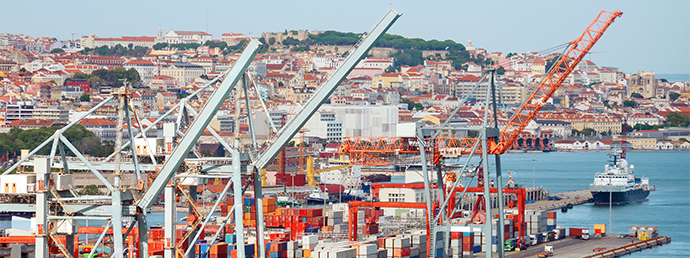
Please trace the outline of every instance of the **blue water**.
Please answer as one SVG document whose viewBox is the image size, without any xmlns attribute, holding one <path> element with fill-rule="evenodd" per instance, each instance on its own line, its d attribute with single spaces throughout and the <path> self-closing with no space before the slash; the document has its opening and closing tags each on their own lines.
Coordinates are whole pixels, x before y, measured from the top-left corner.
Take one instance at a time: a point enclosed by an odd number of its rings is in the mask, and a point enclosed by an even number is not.
<svg viewBox="0 0 690 258">
<path fill-rule="evenodd" d="M 690 82 L 690 74 L 655 74 L 655 78 L 659 78 L 659 79 L 663 78 L 670 82 Z"/>
<path fill-rule="evenodd" d="M 672 237 L 671 244 L 634 254 L 628 257 L 687 257 L 690 249 L 690 152 L 668 151 L 657 151 L 653 152 L 627 152 L 627 161 L 634 166 L 637 177 L 644 176 L 649 178 L 650 184 L 656 186 L 656 190 L 649 195 L 648 200 L 642 203 L 612 207 L 612 230 L 614 234 L 623 234 L 628 232 L 630 226 L 657 226 L 661 235 Z M 549 153 L 530 153 L 508 154 L 500 156 L 505 183 L 508 179 L 508 171 L 514 171 L 513 176 L 517 184 L 530 187 L 534 184 L 543 187 L 553 193 L 588 189 L 595 173 L 603 171 L 608 158 L 607 152 L 582 152 L 578 153 L 558 152 Z M 603 223 L 608 225 L 609 217 L 609 207 L 585 204 L 577 206 L 565 213 L 558 211 L 557 222 L 559 226 L 570 227 L 583 227 L 593 229 L 593 224 Z M 494 158 L 490 157 L 490 167 L 494 165 Z M 394 178 L 395 181 L 402 181 L 402 178 Z"/>
</svg>

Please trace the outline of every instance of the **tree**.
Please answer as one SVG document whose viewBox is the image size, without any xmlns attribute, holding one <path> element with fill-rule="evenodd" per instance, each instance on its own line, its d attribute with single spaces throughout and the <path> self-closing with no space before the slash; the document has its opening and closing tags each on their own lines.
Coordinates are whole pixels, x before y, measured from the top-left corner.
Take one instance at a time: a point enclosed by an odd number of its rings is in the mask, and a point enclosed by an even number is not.
<svg viewBox="0 0 690 258">
<path fill-rule="evenodd" d="M 632 126 L 626 123 L 625 125 L 624 123 L 625 128 L 625 132 L 632 132 L 634 129 Z"/>
<path fill-rule="evenodd" d="M 268 41 L 269 45 L 273 45 L 277 42 L 276 41 L 275 37 L 270 37 Z"/>
<path fill-rule="evenodd" d="M 85 93 L 80 96 L 80 101 L 83 102 L 89 102 L 90 100 L 90 95 Z"/>
<path fill-rule="evenodd" d="M 690 119 L 687 115 L 680 113 L 675 112 L 671 112 L 667 114 L 666 119 L 666 125 L 673 127 L 687 127 L 690 123 Z"/>
<path fill-rule="evenodd" d="M 155 50 L 160 50 L 164 48 L 168 47 L 168 43 L 161 42 L 163 43 L 157 43 L 151 47 Z"/>
<path fill-rule="evenodd" d="M 641 94 L 634 92 L 632 93 L 631 93 L 630 97 L 637 98 L 644 98 Z"/>
<path fill-rule="evenodd" d="M 502 75 L 505 74 L 505 70 L 502 66 L 500 67 L 496 70 L 496 72 L 498 75 Z"/>
<path fill-rule="evenodd" d="M 98 188 L 96 185 L 90 185 L 85 187 L 77 193 L 79 193 L 81 195 L 103 195 L 103 194 Z"/>
<path fill-rule="evenodd" d="M 52 53 L 59 53 L 66 52 L 61 48 L 56 48 L 54 49 L 53 49 L 49 52 Z"/>
<path fill-rule="evenodd" d="M 673 101 L 677 100 L 680 96 L 680 94 L 675 92 L 669 94 L 669 98 Z"/>
<path fill-rule="evenodd" d="M 584 128 L 584 129 L 580 131 L 580 134 L 587 136 L 592 135 L 593 132 L 595 132 L 595 130 L 591 128 Z"/>
<path fill-rule="evenodd" d="M 635 105 L 637 105 L 635 101 L 630 100 L 626 100 L 624 101 L 623 102 L 623 106 L 626 107 L 631 107 L 633 108 L 637 106 Z"/>
<path fill-rule="evenodd" d="M 393 66 L 388 66 L 385 70 L 384 72 L 387 73 L 394 73 L 395 71 L 395 70 Z"/>
<path fill-rule="evenodd" d="M 407 109 L 411 111 L 415 106 L 415 102 L 411 100 L 406 98 L 402 98 L 401 102 L 407 104 Z"/>
<path fill-rule="evenodd" d="M 637 124 L 632 128 L 636 131 L 645 130 L 650 130 L 654 129 L 654 126 L 650 125 L 646 123 L 644 124 Z"/>
<path fill-rule="evenodd" d="M 418 111 L 420 111 L 424 109 L 424 106 L 420 103 L 415 103 L 414 106 Z"/>
<path fill-rule="evenodd" d="M 295 39 L 291 37 L 288 37 L 282 41 L 282 44 L 285 45 L 297 45 L 301 42 L 300 41 Z"/>
</svg>

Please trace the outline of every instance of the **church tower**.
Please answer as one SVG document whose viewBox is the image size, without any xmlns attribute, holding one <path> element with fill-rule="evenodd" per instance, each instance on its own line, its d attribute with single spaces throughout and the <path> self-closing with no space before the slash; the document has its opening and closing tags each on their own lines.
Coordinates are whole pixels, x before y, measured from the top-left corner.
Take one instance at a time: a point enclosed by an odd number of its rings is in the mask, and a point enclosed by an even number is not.
<svg viewBox="0 0 690 258">
<path fill-rule="evenodd" d="M 161 28 L 160 25 L 157 31 L 157 36 L 155 41 L 156 43 L 160 43 L 165 42 L 163 37 L 163 33 Z"/>
</svg>

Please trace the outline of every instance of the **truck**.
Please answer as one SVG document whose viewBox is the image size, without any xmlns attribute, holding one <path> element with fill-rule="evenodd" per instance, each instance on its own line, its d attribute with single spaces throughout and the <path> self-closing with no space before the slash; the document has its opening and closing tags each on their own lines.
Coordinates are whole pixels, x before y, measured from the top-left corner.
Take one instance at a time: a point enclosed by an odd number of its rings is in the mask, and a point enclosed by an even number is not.
<svg viewBox="0 0 690 258">
<path fill-rule="evenodd" d="M 589 239 L 589 229 L 583 228 L 571 228 L 573 227 L 569 228 L 569 235 L 572 237 L 581 239 L 585 240 Z"/>
<path fill-rule="evenodd" d="M 545 245 L 544 249 L 545 248 L 543 253 L 538 254 L 538 257 L 540 258 L 553 256 L 553 246 L 551 245 Z"/>
<path fill-rule="evenodd" d="M 511 238 L 513 239 L 509 239 L 505 240 L 504 247 L 504 251 L 513 251 L 517 248 L 517 244 L 518 240 L 517 238 Z"/>
</svg>

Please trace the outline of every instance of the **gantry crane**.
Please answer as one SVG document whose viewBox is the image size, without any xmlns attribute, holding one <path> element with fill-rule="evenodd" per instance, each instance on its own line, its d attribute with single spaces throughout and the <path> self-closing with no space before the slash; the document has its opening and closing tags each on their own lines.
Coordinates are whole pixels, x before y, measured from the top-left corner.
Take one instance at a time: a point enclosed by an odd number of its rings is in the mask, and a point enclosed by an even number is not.
<svg viewBox="0 0 690 258">
<path fill-rule="evenodd" d="M 528 124 L 551 97 L 613 22 L 623 14 L 617 10 L 613 12 L 601 11 L 597 17 L 577 39 L 570 41 L 568 47 L 530 95 L 499 132 L 497 114 L 494 79 L 491 75 L 491 92 L 487 92 L 483 126 L 480 128 L 480 138 L 437 138 L 438 132 L 429 133 L 430 131 L 447 129 L 446 124 L 457 112 L 462 105 L 458 105 L 443 126 L 431 128 L 425 134 L 423 129 L 417 128 L 417 137 L 403 138 L 345 138 L 339 150 L 340 154 L 347 154 L 353 164 L 367 165 L 386 164 L 385 159 L 390 158 L 391 154 L 419 153 L 421 158 L 423 171 L 425 195 L 428 210 L 431 210 L 431 187 L 427 172 L 426 153 L 432 153 L 432 163 L 435 168 L 441 164 L 444 156 L 456 156 L 462 154 L 481 154 L 482 158 L 484 171 L 488 172 L 488 155 L 492 154 L 496 155 L 496 177 L 497 185 L 501 185 L 500 166 L 500 155 L 510 148 Z M 449 194 L 445 189 L 441 193 L 442 202 L 441 209 L 445 209 L 451 198 L 454 198 L 457 181 L 452 184 Z M 489 95 L 493 95 L 493 119 L 495 123 L 493 127 L 488 124 L 489 102 Z M 500 186 L 495 192 L 499 201 L 498 209 L 502 211 L 502 196 L 503 190 Z M 486 182 L 483 188 L 486 196 L 493 192 Z M 490 214 L 489 198 L 486 198 L 486 209 L 487 221 Z M 440 169 L 437 184 L 439 189 L 443 183 Z M 499 243 L 503 241 L 500 226 L 497 233 L 499 237 Z M 499 225 L 503 225 L 503 216 L 499 216 Z M 503 257 L 503 249 L 499 247 L 499 257 Z M 428 221 L 436 222 L 430 216 Z M 477 84 L 481 83 L 485 75 Z M 487 249 L 491 248 L 487 242 Z M 486 257 L 490 257 L 489 251 Z"/>
</svg>

